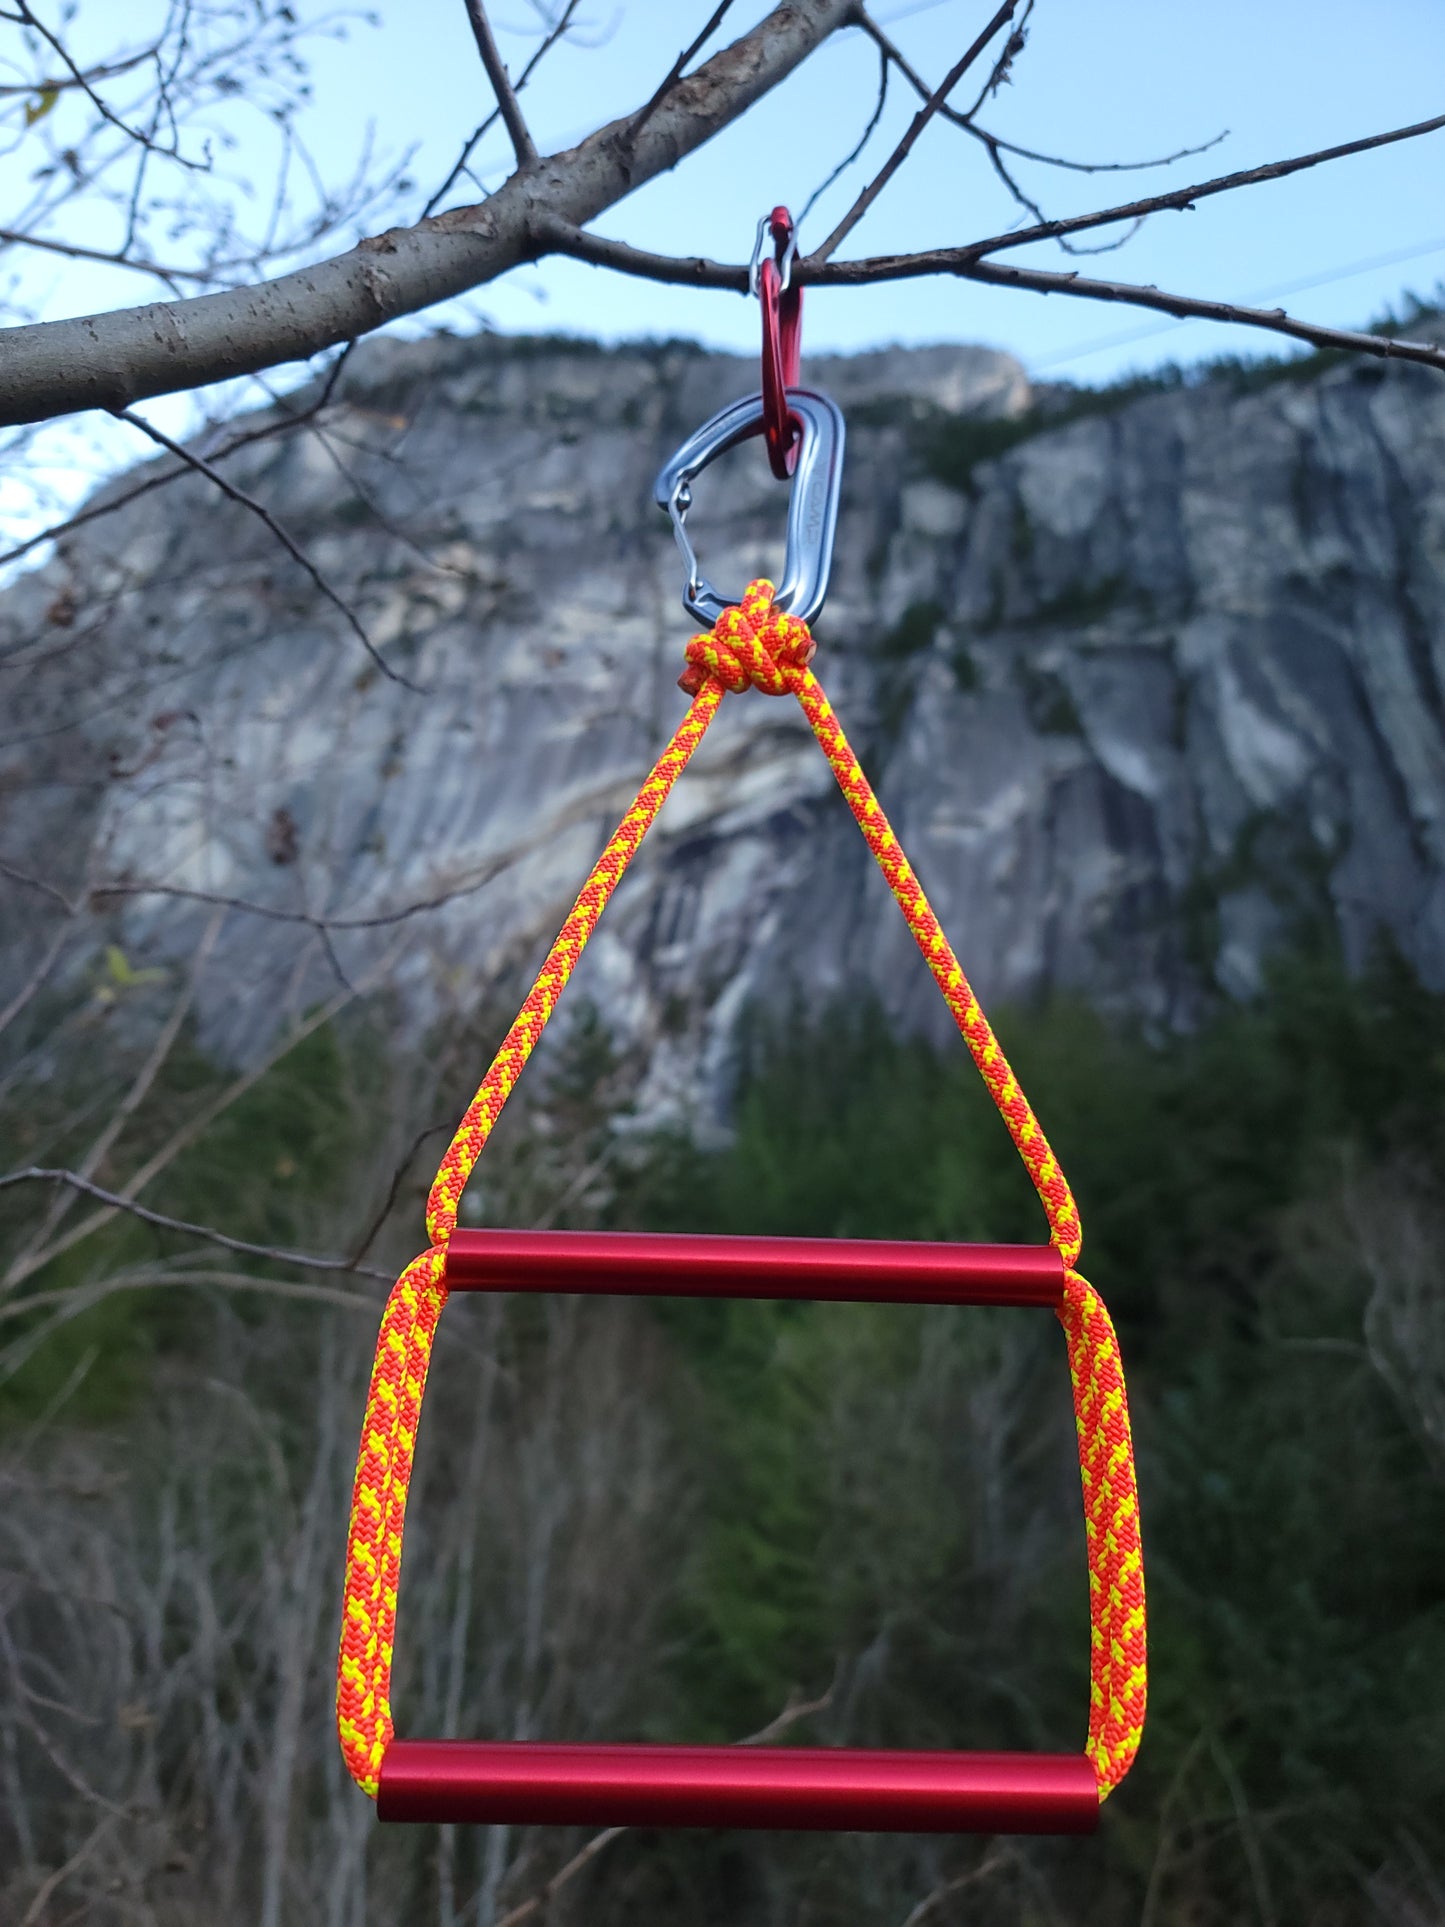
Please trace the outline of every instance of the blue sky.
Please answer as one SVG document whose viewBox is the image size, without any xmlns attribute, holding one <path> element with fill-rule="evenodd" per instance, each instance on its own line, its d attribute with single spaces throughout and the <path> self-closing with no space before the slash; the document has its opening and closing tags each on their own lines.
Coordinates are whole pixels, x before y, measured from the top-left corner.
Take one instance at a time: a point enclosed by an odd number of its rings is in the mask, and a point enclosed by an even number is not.
<svg viewBox="0 0 1445 1927">
<path fill-rule="evenodd" d="M 1213 0 L 1208 8 L 1148 0 L 1039 0 L 1028 50 L 990 116 L 994 129 L 1023 143 L 1087 161 L 1143 159 L 1230 133 L 1210 154 L 1145 174 L 1085 176 L 1021 164 L 1028 186 L 1053 214 L 1080 210 L 1428 117 L 1445 109 L 1445 18 L 1439 1 Z M 1445 133 L 1155 219 L 1123 249 L 1093 263 L 1102 274 L 1233 299 L 1324 278 L 1290 301 L 1304 315 L 1349 325 L 1445 277 Z M 749 117 L 672 175 L 647 186 L 596 225 L 654 247 L 737 258 L 746 251 L 757 215 L 779 198 L 798 208 L 863 129 L 875 97 L 876 55 L 860 33 L 844 34 Z M 1092 382 L 1168 359 L 1279 346 L 1255 333 L 1178 323 L 1097 303 L 996 291 L 942 280 L 873 289 L 818 291 L 809 296 L 805 346 L 848 350 L 891 341 L 984 341 L 1010 349 L 1038 371 Z M 484 91 L 459 0 L 389 0 L 377 33 L 359 32 L 344 51 L 318 114 L 340 114 L 339 96 L 376 111 L 380 130 L 427 129 L 419 178 L 434 179 Z M 610 337 L 673 332 L 744 350 L 753 344 L 756 316 L 741 297 L 640 285 L 571 264 L 547 263 L 480 292 L 468 308 L 504 330 L 554 328 Z M 600 45 L 557 48 L 528 91 L 527 106 L 543 148 L 560 146 L 641 98 L 708 6 L 599 0 L 591 16 Z M 977 149 L 955 131 L 938 124 L 848 244 L 862 253 L 955 242 L 1009 226 L 1018 215 Z M 987 11 L 973 0 L 881 0 L 879 16 L 925 75 L 940 76 Z M 861 164 L 821 203 L 807 230 L 817 240 L 867 176 Z M 897 84 L 870 154 L 881 159 L 914 108 Z M 494 8 L 507 56 L 518 65 L 530 39 L 504 30 L 528 19 L 522 0 Z M 502 136 L 488 150 L 495 181 L 507 156 Z M 725 33 L 766 9 L 736 8 Z M 1058 249 L 1032 250 L 1040 264 L 1059 265 Z M 377 71 L 386 71 L 386 102 L 377 98 Z"/>
<path fill-rule="evenodd" d="M 1132 161 L 1227 136 L 1208 153 L 1151 172 L 1085 175 L 1018 163 L 1022 180 L 1052 215 L 1076 212 L 1426 118 L 1445 109 L 1445 21 L 1440 0 L 1215 0 L 1207 7 L 1156 0 L 1038 0 L 1028 49 L 986 121 L 1003 136 L 1086 162 Z M 1445 132 L 1154 218 L 1119 251 L 1077 264 L 1085 271 L 1214 297 L 1276 303 L 1321 321 L 1354 326 L 1445 279 Z M 814 290 L 807 299 L 804 354 L 896 343 L 979 342 L 1009 349 L 1040 377 L 1098 383 L 1167 361 L 1280 350 L 1280 338 L 1059 296 L 1045 298 L 940 279 L 854 290 Z M 750 115 L 673 173 L 644 187 L 597 223 L 599 230 L 664 250 L 744 258 L 759 215 L 779 199 L 798 209 L 860 134 L 876 100 L 877 54 L 858 31 L 843 34 Z M 344 178 L 368 138 L 384 153 L 410 155 L 416 190 L 395 217 L 413 219 L 491 100 L 460 0 L 379 0 L 373 21 L 316 47 L 315 96 L 302 125 L 327 176 Z M 739 295 L 666 288 L 552 260 L 402 326 L 572 332 L 612 339 L 677 334 L 746 353 L 757 346 L 757 306 Z M 710 10 L 709 0 L 587 0 L 580 38 L 557 46 L 523 98 L 542 150 L 557 150 L 645 98 Z M 975 144 L 938 122 L 847 244 L 848 252 L 890 251 L 958 242 L 1007 228 L 1020 217 Z M 29 468 L 0 481 L 0 533 L 28 533 L 110 469 L 150 451 L 135 433 L 93 415 L 45 431 Z M 940 77 L 988 13 L 982 0 L 878 0 L 876 14 L 926 77 Z M 48 315 L 84 312 L 156 298 L 152 282 L 10 251 Z M 820 239 L 911 118 L 915 104 L 896 80 L 870 150 L 813 212 L 803 238 Z M 492 15 L 514 72 L 537 42 L 537 15 L 528 0 L 493 0 Z M 231 167 L 265 173 L 264 123 L 251 116 Z M 146 404 L 153 421 L 182 434 L 195 422 L 196 403 L 180 397 Z M 511 159 L 499 128 L 477 159 L 481 185 L 498 185 Z M 730 13 L 718 44 L 765 13 L 764 0 L 748 0 Z M 1071 265 L 1054 245 L 1016 255 L 1047 266 Z M 243 407 L 260 396 L 241 383 L 223 401 Z M 297 0 L 303 17 L 331 11 L 331 0 Z M 475 200 L 479 187 L 464 181 L 453 199 Z M 135 0 L 134 31 L 152 0 Z M 116 16 L 82 10 L 79 24 Z"/>
</svg>

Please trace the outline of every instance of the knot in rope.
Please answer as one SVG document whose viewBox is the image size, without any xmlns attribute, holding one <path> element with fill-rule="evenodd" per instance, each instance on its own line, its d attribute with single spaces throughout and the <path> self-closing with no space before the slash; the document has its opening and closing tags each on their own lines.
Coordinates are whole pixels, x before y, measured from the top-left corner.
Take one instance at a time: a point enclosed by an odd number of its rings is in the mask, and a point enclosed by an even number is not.
<svg viewBox="0 0 1445 1927">
<path fill-rule="evenodd" d="M 770 695 L 782 695 L 793 689 L 797 674 L 809 664 L 816 648 L 806 623 L 773 607 L 774 584 L 761 578 L 750 583 L 740 604 L 725 609 L 710 632 L 695 635 L 686 646 L 687 667 L 678 684 L 690 696 L 696 696 L 709 678 L 731 693 L 739 693 L 750 686 Z"/>
</svg>

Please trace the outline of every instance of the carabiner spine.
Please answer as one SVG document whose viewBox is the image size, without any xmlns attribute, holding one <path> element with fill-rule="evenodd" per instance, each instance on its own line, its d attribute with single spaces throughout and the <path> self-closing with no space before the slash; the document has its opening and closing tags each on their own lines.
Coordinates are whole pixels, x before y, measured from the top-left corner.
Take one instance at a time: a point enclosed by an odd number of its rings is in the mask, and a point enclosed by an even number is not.
<svg viewBox="0 0 1445 1927">
<path fill-rule="evenodd" d="M 785 566 L 774 600 L 778 609 L 810 623 L 821 610 L 827 593 L 838 513 L 846 432 L 842 412 L 830 396 L 807 388 L 787 389 L 787 405 L 802 431 L 790 493 Z M 685 522 L 691 502 L 690 484 L 710 463 L 741 442 L 765 431 L 766 399 L 759 392 L 726 406 L 690 436 L 658 474 L 653 491 L 657 506 L 669 515 L 689 574 L 683 601 L 690 614 L 709 626 L 740 598 L 723 596 L 702 576 Z"/>
</svg>

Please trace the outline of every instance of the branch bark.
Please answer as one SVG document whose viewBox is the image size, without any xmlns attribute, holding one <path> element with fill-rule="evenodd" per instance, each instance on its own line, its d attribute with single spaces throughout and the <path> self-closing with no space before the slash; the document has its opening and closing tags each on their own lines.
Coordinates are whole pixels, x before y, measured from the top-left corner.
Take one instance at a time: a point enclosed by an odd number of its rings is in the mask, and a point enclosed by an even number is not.
<svg viewBox="0 0 1445 1927">
<path fill-rule="evenodd" d="M 47 1183 L 66 1188 L 133 1217 L 157 1229 L 184 1234 L 246 1256 L 253 1256 L 302 1269 L 347 1273 L 390 1282 L 391 1273 L 359 1264 L 350 1259 L 318 1256 L 237 1239 L 213 1227 L 171 1217 L 97 1185 L 84 1174 L 70 1169 L 30 1166 L 0 1176 L 0 1190 L 21 1183 Z"/>
<path fill-rule="evenodd" d="M 701 146 L 782 81 L 852 15 L 856 0 L 790 0 L 692 74 L 682 78 L 634 134 L 629 116 L 601 128 L 576 147 L 518 172 L 488 202 L 370 238 L 344 255 L 257 286 L 12 330 L 0 338 L 0 426 L 38 421 L 88 408 L 123 409 L 141 399 L 204 385 L 301 359 L 484 284 L 543 251 L 538 235 L 550 220 L 581 226 Z"/>
<path fill-rule="evenodd" d="M 817 250 L 816 257 L 820 262 L 828 258 L 858 223 L 905 161 L 928 124 L 940 110 L 955 87 L 1001 29 L 1012 21 L 1022 0 L 1004 0 L 992 18 L 918 111 L 906 132 L 878 173 L 859 194 L 852 206 Z M 1012 35 L 1007 48 L 1013 49 Z"/>
<path fill-rule="evenodd" d="M 1176 294 L 1151 286 L 1106 281 L 1069 272 L 1037 270 L 978 259 L 972 246 L 836 263 L 795 262 L 793 279 L 803 286 L 848 286 L 936 275 L 951 275 L 984 283 L 1143 307 L 1180 318 L 1197 317 L 1280 333 L 1313 346 L 1408 361 L 1445 371 L 1445 347 L 1317 324 L 1291 316 L 1281 309 L 1270 310 Z M 554 225 L 548 232 L 551 247 L 596 266 L 681 286 L 743 290 L 747 287 L 747 268 L 698 257 L 668 257 L 598 236 Z"/>
<path fill-rule="evenodd" d="M 465 0 L 467 14 L 481 58 L 497 100 L 498 108 L 508 132 L 519 168 L 529 166 L 539 159 L 538 152 L 520 107 L 481 0 Z"/>
</svg>

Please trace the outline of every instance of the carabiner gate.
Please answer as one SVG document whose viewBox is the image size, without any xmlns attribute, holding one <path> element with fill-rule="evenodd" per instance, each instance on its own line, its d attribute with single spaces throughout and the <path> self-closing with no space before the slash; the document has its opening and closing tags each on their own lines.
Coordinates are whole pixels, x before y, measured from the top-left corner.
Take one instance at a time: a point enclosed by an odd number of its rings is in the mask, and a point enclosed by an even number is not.
<svg viewBox="0 0 1445 1927">
<path fill-rule="evenodd" d="M 787 389 L 787 407 L 802 429 L 791 483 L 785 566 L 774 600 L 779 610 L 811 623 L 822 608 L 827 592 L 839 503 L 845 430 L 842 412 L 828 395 L 802 388 Z M 723 597 L 703 576 L 684 522 L 692 502 L 691 483 L 718 456 L 765 429 L 765 399 L 760 392 L 725 407 L 695 432 L 660 471 L 654 486 L 654 500 L 669 515 L 688 573 L 682 601 L 690 614 L 710 627 L 740 597 Z"/>
</svg>

